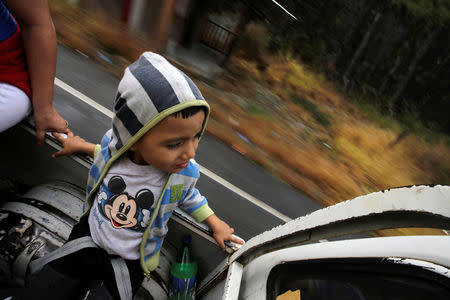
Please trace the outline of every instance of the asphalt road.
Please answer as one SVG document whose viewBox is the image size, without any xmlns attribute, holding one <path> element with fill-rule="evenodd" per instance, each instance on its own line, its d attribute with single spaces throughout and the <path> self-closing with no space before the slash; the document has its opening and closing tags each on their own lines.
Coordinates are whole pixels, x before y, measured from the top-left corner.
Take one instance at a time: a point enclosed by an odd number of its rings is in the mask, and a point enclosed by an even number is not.
<svg viewBox="0 0 450 300">
<path fill-rule="evenodd" d="M 286 219 L 291 219 L 305 215 L 321 207 L 303 194 L 279 181 L 263 169 L 224 144 L 210 136 L 206 135 L 201 141 L 197 152 L 196 161 L 206 169 L 198 183 L 198 187 L 201 193 L 206 196 L 211 206 L 218 216 L 227 221 L 236 230 L 236 234 L 246 239 L 271 228 L 284 223 Z M 57 81 L 62 83 L 55 85 L 54 105 L 61 115 L 69 121 L 71 130 L 91 142 L 99 142 L 104 133 L 110 126 L 110 117 L 87 104 L 78 93 L 85 95 L 108 110 L 112 110 L 113 103 L 119 79 L 105 72 L 99 64 L 76 51 L 60 46 L 58 50 L 58 61 L 56 75 Z M 60 88 L 65 84 L 69 85 L 69 89 Z"/>
</svg>

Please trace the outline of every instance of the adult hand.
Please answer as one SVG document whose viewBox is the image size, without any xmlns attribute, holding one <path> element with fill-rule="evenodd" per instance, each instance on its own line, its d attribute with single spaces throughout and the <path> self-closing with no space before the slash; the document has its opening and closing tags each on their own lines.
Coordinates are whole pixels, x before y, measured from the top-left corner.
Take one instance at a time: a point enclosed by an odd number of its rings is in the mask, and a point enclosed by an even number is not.
<svg viewBox="0 0 450 300">
<path fill-rule="evenodd" d="M 36 137 L 38 146 L 40 146 L 44 143 L 45 135 L 46 131 L 54 132 L 67 133 L 69 132 L 68 128 L 68 124 L 64 118 L 62 118 L 60 114 L 55 110 L 53 105 L 42 110 L 40 110 L 35 107 L 33 114 L 36 130 Z"/>
</svg>

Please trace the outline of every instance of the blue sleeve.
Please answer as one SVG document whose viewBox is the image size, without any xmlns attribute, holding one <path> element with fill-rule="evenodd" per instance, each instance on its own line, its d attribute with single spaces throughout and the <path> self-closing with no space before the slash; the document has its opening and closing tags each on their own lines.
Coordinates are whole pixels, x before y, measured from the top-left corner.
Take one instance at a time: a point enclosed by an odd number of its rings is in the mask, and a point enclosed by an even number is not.
<svg viewBox="0 0 450 300">
<path fill-rule="evenodd" d="M 3 3 L 4 2 L 0 1 L 0 41 L 3 41 L 7 39 L 16 32 L 17 28 L 17 25 L 15 21 L 11 15 L 9 11 Z"/>
</svg>

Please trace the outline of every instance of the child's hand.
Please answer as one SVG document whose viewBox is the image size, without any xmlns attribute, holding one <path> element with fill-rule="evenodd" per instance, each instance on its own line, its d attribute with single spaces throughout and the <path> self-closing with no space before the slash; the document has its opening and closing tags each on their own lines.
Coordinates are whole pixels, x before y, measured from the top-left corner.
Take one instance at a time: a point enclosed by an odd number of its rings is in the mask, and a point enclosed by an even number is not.
<svg viewBox="0 0 450 300">
<path fill-rule="evenodd" d="M 73 131 L 72 133 L 69 129 L 67 133 L 67 138 L 57 133 L 52 133 L 52 134 L 58 141 L 62 143 L 63 148 L 59 151 L 52 154 L 52 157 L 55 158 L 61 156 L 65 156 L 75 154 L 73 153 L 83 152 L 90 143 L 87 142 L 82 138 L 78 136 L 74 136 Z"/>
<path fill-rule="evenodd" d="M 234 229 L 232 228 L 226 223 L 219 218 L 214 214 L 207 218 L 204 222 L 206 224 L 213 230 L 213 234 L 214 238 L 219 245 L 222 250 L 225 250 L 225 246 L 224 241 L 231 241 L 238 244 L 244 244 L 244 241 L 233 235 Z"/>
</svg>

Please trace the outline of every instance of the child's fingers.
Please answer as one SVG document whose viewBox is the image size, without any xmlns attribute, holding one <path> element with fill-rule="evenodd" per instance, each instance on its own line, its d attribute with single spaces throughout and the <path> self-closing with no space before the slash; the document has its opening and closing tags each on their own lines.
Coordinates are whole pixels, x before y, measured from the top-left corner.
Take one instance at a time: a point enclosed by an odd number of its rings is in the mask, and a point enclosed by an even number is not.
<svg viewBox="0 0 450 300">
<path fill-rule="evenodd" d="M 58 133 L 54 132 L 52 132 L 53 137 L 55 137 L 58 141 L 62 143 L 63 139 L 64 140 L 66 139 Z"/>
<path fill-rule="evenodd" d="M 222 250 L 226 250 L 225 243 L 224 245 L 224 240 L 220 240 L 222 241 L 218 241 L 219 246 Z"/>
<path fill-rule="evenodd" d="M 246 242 L 242 239 L 234 235 L 231 235 L 230 239 L 228 240 L 235 243 L 241 244 L 241 245 L 245 243 Z"/>
<path fill-rule="evenodd" d="M 68 137 L 73 137 L 73 133 L 72 132 L 72 136 L 69 135 L 69 133 L 55 132 L 50 133 L 56 138 L 59 140 L 66 140 Z"/>
<path fill-rule="evenodd" d="M 235 251 L 239 250 L 241 246 L 246 242 L 239 237 L 232 235 L 227 239 L 227 246 L 229 247 L 234 251 Z"/>
<path fill-rule="evenodd" d="M 217 236 L 215 236 L 215 239 L 219 247 L 223 250 L 227 249 L 226 248 L 225 245 L 224 241 L 225 243 L 225 239 L 221 237 Z"/>
</svg>

